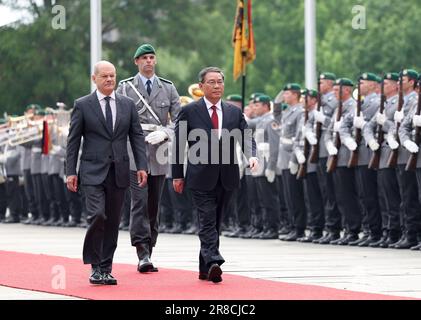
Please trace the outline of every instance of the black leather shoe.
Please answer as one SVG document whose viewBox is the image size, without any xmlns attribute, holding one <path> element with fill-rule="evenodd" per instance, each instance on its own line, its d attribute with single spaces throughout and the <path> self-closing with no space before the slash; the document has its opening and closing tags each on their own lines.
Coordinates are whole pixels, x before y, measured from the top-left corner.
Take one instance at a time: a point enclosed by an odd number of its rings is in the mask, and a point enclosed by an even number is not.
<svg viewBox="0 0 421 320">
<path fill-rule="evenodd" d="M 117 285 L 117 280 L 110 274 L 112 273 L 103 273 L 103 283 L 106 285 Z"/>
<path fill-rule="evenodd" d="M 348 234 L 348 235 L 340 240 L 337 244 L 340 245 L 347 245 L 351 243 L 359 240 L 359 238 L 357 234 Z"/>
<path fill-rule="evenodd" d="M 369 235 L 365 234 L 362 234 L 364 235 L 360 238 L 357 236 L 355 240 L 351 241 L 348 242 L 348 245 L 353 246 L 357 246 L 361 243 L 365 241 L 369 238 Z"/>
<path fill-rule="evenodd" d="M 198 275 L 199 280 L 208 280 L 208 274 L 204 272 L 199 272 L 199 277 Z"/>
<path fill-rule="evenodd" d="M 278 232 L 279 235 L 286 235 L 290 233 L 291 231 L 291 229 L 289 228 L 284 226 L 284 227 L 281 228 Z"/>
<path fill-rule="evenodd" d="M 278 232 L 277 232 L 273 230 L 267 230 L 267 231 L 261 234 L 259 238 L 260 239 L 278 239 Z"/>
<path fill-rule="evenodd" d="M 321 245 L 330 244 L 331 241 L 334 241 L 340 238 L 340 234 L 336 232 L 328 232 L 326 235 L 321 238 L 317 240 L 314 240 L 313 243 L 321 244 L 323 244 Z"/>
<path fill-rule="evenodd" d="M 376 242 L 380 241 L 380 237 L 378 236 L 370 236 L 365 240 L 363 241 L 358 244 L 359 247 L 367 247 L 374 243 L 378 243 Z"/>
<path fill-rule="evenodd" d="M 383 237 L 378 240 L 378 241 L 370 243 L 369 246 L 369 247 L 376 248 L 380 247 L 381 248 L 387 248 L 387 246 L 388 246 L 386 242 L 387 242 L 387 238 L 388 237 L 384 236 Z"/>
<path fill-rule="evenodd" d="M 221 278 L 222 272 L 222 271 L 219 265 L 217 264 L 213 264 L 210 268 L 208 272 L 208 280 L 213 282 L 214 283 L 218 283 L 222 281 L 222 276 Z"/>
<path fill-rule="evenodd" d="M 311 232 L 309 235 L 301 238 L 297 239 L 297 241 L 305 243 L 309 243 L 320 239 L 322 238 L 322 233 L 318 232 Z"/>
<path fill-rule="evenodd" d="M 393 248 L 398 249 L 409 249 L 412 247 L 417 246 L 418 243 L 416 239 L 407 237 L 403 238 L 403 239 L 393 246 Z"/>
<path fill-rule="evenodd" d="M 411 247 L 410 250 L 421 250 L 421 242 L 420 242 L 415 246 Z"/>
<path fill-rule="evenodd" d="M 92 284 L 104 284 L 103 274 L 101 272 L 99 268 L 92 268 L 91 276 L 89 278 L 89 282 Z"/>
<path fill-rule="evenodd" d="M 141 273 L 153 272 L 154 267 L 152 263 L 149 258 L 150 257 L 144 257 L 143 259 L 139 261 L 138 267 L 138 271 Z"/>
</svg>

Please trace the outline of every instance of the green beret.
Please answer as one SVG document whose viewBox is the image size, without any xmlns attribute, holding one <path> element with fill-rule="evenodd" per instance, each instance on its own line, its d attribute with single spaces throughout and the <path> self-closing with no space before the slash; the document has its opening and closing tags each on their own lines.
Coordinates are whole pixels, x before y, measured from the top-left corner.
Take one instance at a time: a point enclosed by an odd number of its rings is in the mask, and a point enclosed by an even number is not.
<svg viewBox="0 0 421 320">
<path fill-rule="evenodd" d="M 141 44 L 143 45 L 139 46 L 134 55 L 134 59 L 136 59 L 140 56 L 144 55 L 145 54 L 155 54 L 155 50 L 152 45 L 148 44 Z"/>
<path fill-rule="evenodd" d="M 384 79 L 388 80 L 399 81 L 399 74 L 397 73 L 391 72 L 384 74 Z"/>
<path fill-rule="evenodd" d="M 40 110 L 41 108 L 41 106 L 37 104 L 30 104 L 26 107 L 26 111 L 32 109 L 36 110 Z"/>
<path fill-rule="evenodd" d="M 269 104 L 271 100 L 271 98 L 269 96 L 265 95 L 259 95 L 261 96 L 257 96 L 254 100 L 256 102 L 260 102 Z"/>
<path fill-rule="evenodd" d="M 337 85 L 348 86 L 353 87 L 354 85 L 353 81 L 347 78 L 340 78 L 336 80 L 335 85 Z"/>
<path fill-rule="evenodd" d="M 382 77 L 378 76 L 377 77 L 377 81 L 380 85 L 381 84 L 383 80 Z"/>
<path fill-rule="evenodd" d="M 404 69 L 401 73 L 402 76 L 406 76 L 410 79 L 414 80 L 418 80 L 419 75 L 418 72 L 412 69 Z"/>
<path fill-rule="evenodd" d="M 318 96 L 318 92 L 317 90 L 309 89 L 304 89 L 301 91 L 302 95 L 307 95 L 311 97 L 317 98 Z"/>
<path fill-rule="evenodd" d="M 265 95 L 264 94 L 259 92 L 254 92 L 256 93 L 252 93 L 250 96 L 249 100 L 255 100 L 256 97 L 261 95 Z"/>
<path fill-rule="evenodd" d="M 230 101 L 242 102 L 242 96 L 238 94 L 230 94 L 232 95 L 228 95 L 226 99 Z"/>
<path fill-rule="evenodd" d="M 47 114 L 45 110 L 41 109 L 37 109 L 35 112 L 35 115 L 45 116 Z"/>
<path fill-rule="evenodd" d="M 301 86 L 299 84 L 295 83 L 290 83 L 286 85 L 285 86 L 283 89 L 285 91 L 291 90 L 293 91 L 297 91 L 301 92 Z"/>
<path fill-rule="evenodd" d="M 373 73 L 367 72 L 361 75 L 359 79 L 362 80 L 373 81 L 377 82 L 378 81 L 378 77 Z"/>
<path fill-rule="evenodd" d="M 331 80 L 335 81 L 336 80 L 336 76 L 334 73 L 326 72 L 325 72 L 320 74 L 320 79 L 324 79 Z"/>
<path fill-rule="evenodd" d="M 0 124 L 5 124 L 7 122 L 5 118 L 0 118 Z"/>
</svg>

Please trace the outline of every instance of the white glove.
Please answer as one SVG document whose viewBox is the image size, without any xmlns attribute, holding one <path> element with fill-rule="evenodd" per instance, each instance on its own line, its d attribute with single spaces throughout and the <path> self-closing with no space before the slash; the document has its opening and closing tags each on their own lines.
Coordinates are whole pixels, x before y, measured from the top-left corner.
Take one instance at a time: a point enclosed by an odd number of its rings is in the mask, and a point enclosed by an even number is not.
<svg viewBox="0 0 421 320">
<path fill-rule="evenodd" d="M 274 170 L 266 169 L 265 171 L 265 175 L 267 179 L 267 180 L 269 183 L 273 183 L 275 179 L 276 174 Z"/>
<path fill-rule="evenodd" d="M 357 144 L 353 138 L 349 137 L 348 137 L 344 139 L 344 143 L 347 148 L 351 151 L 352 151 L 356 150 L 357 146 Z"/>
<path fill-rule="evenodd" d="M 326 117 L 323 113 L 322 111 L 315 110 L 313 111 L 315 120 L 320 123 L 324 123 L 326 119 Z"/>
<path fill-rule="evenodd" d="M 397 149 L 399 147 L 399 143 L 397 141 L 394 137 L 393 134 L 389 134 L 387 137 L 387 142 L 390 148 L 393 150 Z"/>
<path fill-rule="evenodd" d="M 326 144 L 326 148 L 330 156 L 336 155 L 338 154 L 338 150 L 334 145 L 332 141 L 328 141 Z"/>
<path fill-rule="evenodd" d="M 414 115 L 413 118 L 413 126 L 416 127 L 421 127 L 421 115 Z"/>
<path fill-rule="evenodd" d="M 166 132 L 162 131 L 154 131 L 152 132 L 146 136 L 145 141 L 153 145 L 160 143 L 165 140 L 168 139 L 168 136 Z"/>
<path fill-rule="evenodd" d="M 0 155 L 0 163 L 2 164 L 6 163 L 6 157 L 4 155 Z"/>
<path fill-rule="evenodd" d="M 307 140 L 310 144 L 311 145 L 315 145 L 317 144 L 317 140 L 316 135 L 312 132 L 314 131 L 308 130 L 305 131 L 305 136 Z"/>
<path fill-rule="evenodd" d="M 289 161 L 288 168 L 289 169 L 291 174 L 294 175 L 296 175 L 298 171 L 299 167 L 298 164 L 295 163 L 291 161 Z"/>
<path fill-rule="evenodd" d="M 378 150 L 380 146 L 376 140 L 375 139 L 371 139 L 368 143 L 369 148 L 373 151 L 377 151 Z"/>
<path fill-rule="evenodd" d="M 394 118 L 395 123 L 398 122 L 398 123 L 402 122 L 403 118 L 404 118 L 404 114 L 403 110 L 401 111 L 395 111 Z"/>
<path fill-rule="evenodd" d="M 383 126 L 387 119 L 385 114 L 378 112 L 376 118 L 377 124 Z"/>
<path fill-rule="evenodd" d="M 340 126 L 341 128 L 342 121 L 335 121 L 334 124 L 333 128 L 334 132 L 339 132 Z"/>
<path fill-rule="evenodd" d="M 365 121 L 363 116 L 361 112 L 361 115 L 359 117 L 357 116 L 354 117 L 353 121 L 353 125 L 355 128 L 362 129 L 366 123 L 366 121 Z"/>
<path fill-rule="evenodd" d="M 419 150 L 419 146 L 418 148 L 417 144 L 410 140 L 406 140 L 403 144 L 404 147 L 411 153 L 418 153 Z"/>
<path fill-rule="evenodd" d="M 297 149 L 295 152 L 296 157 L 299 164 L 304 164 L 306 161 L 306 159 L 302 151 Z"/>
</svg>

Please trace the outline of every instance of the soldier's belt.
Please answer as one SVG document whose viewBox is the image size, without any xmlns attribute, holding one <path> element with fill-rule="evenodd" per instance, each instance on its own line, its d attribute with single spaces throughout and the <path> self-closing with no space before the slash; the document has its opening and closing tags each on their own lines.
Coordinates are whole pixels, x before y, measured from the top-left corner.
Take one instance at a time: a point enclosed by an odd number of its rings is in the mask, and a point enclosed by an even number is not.
<svg viewBox="0 0 421 320">
<path fill-rule="evenodd" d="M 141 124 L 142 130 L 147 131 L 157 131 L 161 129 L 162 127 L 162 126 L 154 124 Z"/>
<path fill-rule="evenodd" d="M 32 150 L 32 152 L 37 153 L 41 153 L 42 149 L 38 147 L 34 147 L 30 150 Z"/>
<path fill-rule="evenodd" d="M 281 138 L 280 140 L 282 144 L 288 145 L 292 145 L 293 144 L 293 140 L 291 139 L 285 138 Z"/>
</svg>

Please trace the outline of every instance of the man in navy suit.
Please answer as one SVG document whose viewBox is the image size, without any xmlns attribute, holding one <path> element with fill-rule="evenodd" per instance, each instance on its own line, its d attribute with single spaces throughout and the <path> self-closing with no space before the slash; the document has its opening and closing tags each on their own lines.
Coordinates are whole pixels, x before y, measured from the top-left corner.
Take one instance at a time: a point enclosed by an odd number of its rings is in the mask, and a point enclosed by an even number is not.
<svg viewBox="0 0 421 320">
<path fill-rule="evenodd" d="M 83 252 L 83 263 L 92 265 L 92 271 L 89 281 L 93 284 L 102 284 L 115 285 L 118 281 L 111 275 L 113 256 L 117 245 L 118 231 L 125 192 L 129 184 L 129 158 L 127 148 L 127 140 L 128 136 L 133 151 L 137 170 L 137 179 L 141 188 L 147 184 L 147 167 L 144 135 L 138 119 L 135 105 L 132 99 L 115 93 L 116 75 L 115 67 L 107 61 L 100 61 L 95 66 L 92 78 L 97 87 L 96 91 L 89 95 L 79 98 L 75 102 L 71 118 L 67 147 L 67 186 L 70 191 L 76 192 L 78 187 L 78 177 L 76 169 L 81 140 L 83 136 L 83 144 L 79 171 L 80 183 L 83 187 L 86 199 L 87 219 L 90 224 L 85 237 Z"/>
<path fill-rule="evenodd" d="M 221 100 L 224 92 L 224 73 L 217 67 L 207 67 L 199 72 L 199 86 L 204 93 L 204 97 L 183 107 L 180 111 L 176 122 L 172 164 L 172 170 L 173 186 L 176 192 L 181 193 L 186 185 L 191 191 L 193 204 L 198 213 L 200 246 L 199 263 L 199 279 L 211 281 L 215 283 L 222 281 L 222 271 L 220 267 L 225 261 L 219 251 L 219 238 L 222 216 L 230 201 L 234 189 L 239 187 L 240 182 L 238 162 L 236 158 L 236 144 L 239 143 L 249 162 L 250 170 L 255 170 L 258 164 L 255 143 L 252 137 L 252 131 L 247 128 L 247 124 L 240 109 Z M 187 141 L 189 146 L 186 176 L 184 179 L 184 152 Z"/>
</svg>

